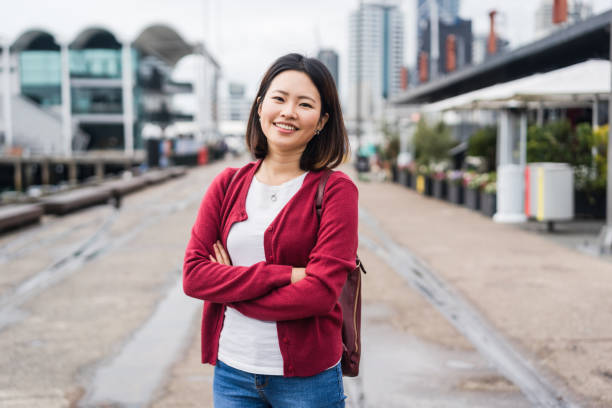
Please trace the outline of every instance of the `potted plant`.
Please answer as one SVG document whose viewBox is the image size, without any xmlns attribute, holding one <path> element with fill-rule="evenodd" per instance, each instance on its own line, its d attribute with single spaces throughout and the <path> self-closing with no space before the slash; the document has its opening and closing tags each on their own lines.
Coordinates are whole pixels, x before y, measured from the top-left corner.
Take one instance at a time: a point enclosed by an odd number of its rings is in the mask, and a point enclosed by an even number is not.
<svg viewBox="0 0 612 408">
<path fill-rule="evenodd" d="M 481 189 L 489 180 L 489 174 L 485 173 L 483 174 L 479 174 L 471 172 L 464 173 L 463 181 L 465 188 L 465 206 L 473 210 L 478 211 L 480 208 L 480 195 Z"/>
<path fill-rule="evenodd" d="M 418 193 L 425 195 L 432 196 L 431 190 L 432 192 L 431 183 L 431 179 L 430 175 L 431 171 L 429 167 L 425 165 L 420 165 L 417 170 L 415 187 Z"/>
<path fill-rule="evenodd" d="M 433 167 L 431 174 L 432 186 L 432 196 L 438 199 L 445 200 L 447 199 L 447 184 L 446 173 L 445 169 L 448 165 L 446 161 L 441 163 L 436 163 Z"/>
<path fill-rule="evenodd" d="M 462 182 L 462 176 L 463 172 L 459 170 L 450 170 L 446 172 L 447 186 L 447 190 L 448 200 L 453 203 L 461 205 L 464 201 L 464 190 Z"/>
<path fill-rule="evenodd" d="M 480 200 L 481 204 L 480 211 L 485 215 L 491 217 L 495 214 L 496 210 L 497 202 L 496 196 L 497 188 L 497 184 L 494 176 L 487 182 L 481 190 Z"/>
</svg>

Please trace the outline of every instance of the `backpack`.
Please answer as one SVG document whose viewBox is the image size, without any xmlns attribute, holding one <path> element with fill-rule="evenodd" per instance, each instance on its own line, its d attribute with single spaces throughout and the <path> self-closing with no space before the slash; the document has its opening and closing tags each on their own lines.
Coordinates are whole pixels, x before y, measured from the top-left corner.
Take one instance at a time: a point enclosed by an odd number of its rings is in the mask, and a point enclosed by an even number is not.
<svg viewBox="0 0 612 408">
<path fill-rule="evenodd" d="M 347 280 L 340 295 L 339 301 L 342 311 L 342 339 L 343 349 L 341 361 L 342 372 L 344 376 L 351 377 L 357 376 L 359 372 L 359 368 L 361 349 L 361 272 L 362 270 L 365 275 L 366 271 L 358 256 L 356 257 L 356 267 L 348 273 Z M 320 180 L 317 192 L 316 201 L 316 208 L 317 216 L 320 222 L 325 185 L 332 172 L 328 169 L 324 171 Z"/>
</svg>

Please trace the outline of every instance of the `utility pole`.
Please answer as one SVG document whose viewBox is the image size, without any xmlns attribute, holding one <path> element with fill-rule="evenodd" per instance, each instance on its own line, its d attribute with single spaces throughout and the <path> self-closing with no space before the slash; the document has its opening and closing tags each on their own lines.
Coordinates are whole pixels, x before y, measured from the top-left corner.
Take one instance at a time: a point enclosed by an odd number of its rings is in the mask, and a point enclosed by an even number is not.
<svg viewBox="0 0 612 408">
<path fill-rule="evenodd" d="M 429 0 L 430 22 L 430 53 L 431 57 L 430 70 L 430 80 L 435 80 L 438 76 L 439 46 L 439 17 L 437 0 Z"/>
<path fill-rule="evenodd" d="M 357 35 L 356 46 L 357 50 L 356 85 L 356 127 L 357 149 L 358 156 L 361 146 L 361 132 L 362 134 L 361 125 L 361 89 L 362 51 L 362 30 L 363 26 L 362 22 L 363 12 L 363 0 L 360 0 L 359 6 L 359 10 L 357 14 Z"/>
<path fill-rule="evenodd" d="M 2 48 L 2 68 L 3 84 L 3 108 L 4 130 L 4 143 L 6 148 L 8 149 L 12 148 L 14 143 L 13 136 L 12 109 L 11 102 L 12 104 L 11 92 L 10 88 L 11 83 L 10 56 L 10 42 L 8 38 L 1 42 Z"/>
<path fill-rule="evenodd" d="M 599 252 L 608 254 L 612 252 L 612 126 L 609 126 L 607 157 L 607 180 L 606 184 L 607 192 L 606 196 L 607 200 L 606 205 L 606 225 L 603 227 L 599 237 Z M 611 71 L 610 84 L 611 88 L 608 100 L 608 123 L 612 125 L 612 68 Z M 610 42 L 609 47 L 610 53 L 609 57 L 612 65 L 612 18 L 610 24 Z"/>
</svg>

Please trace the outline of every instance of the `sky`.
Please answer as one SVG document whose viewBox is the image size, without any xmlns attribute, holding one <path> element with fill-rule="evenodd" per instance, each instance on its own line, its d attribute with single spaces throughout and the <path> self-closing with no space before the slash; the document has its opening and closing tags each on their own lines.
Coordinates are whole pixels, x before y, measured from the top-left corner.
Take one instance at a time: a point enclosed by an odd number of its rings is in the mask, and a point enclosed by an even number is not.
<svg viewBox="0 0 612 408">
<path fill-rule="evenodd" d="M 99 26 L 108 28 L 122 40 L 132 40 L 147 26 L 153 23 L 162 23 L 170 25 L 189 42 L 203 40 L 221 66 L 224 81 L 244 82 L 250 95 L 255 93 L 258 83 L 267 67 L 278 57 L 289 52 L 298 52 L 315 57 L 318 49 L 324 47 L 336 49 L 340 56 L 340 90 L 343 95 L 347 87 L 348 23 L 349 14 L 359 6 L 359 0 L 120 0 L 22 0 L 18 1 L 0 0 L 4 3 L 0 17 L 0 39 L 12 41 L 25 30 L 36 27 L 46 29 L 61 41 L 71 41 L 84 27 Z M 540 0 L 461 0 L 460 17 L 472 19 L 474 33 L 486 33 L 488 29 L 488 12 L 492 9 L 499 11 L 498 30 L 515 46 L 529 42 L 534 32 L 534 12 Z M 380 0 L 384 2 L 401 5 L 405 18 L 405 64 L 410 66 L 414 65 L 416 50 L 416 0 Z M 596 14 L 612 8 L 612 0 L 590 0 Z"/>
</svg>

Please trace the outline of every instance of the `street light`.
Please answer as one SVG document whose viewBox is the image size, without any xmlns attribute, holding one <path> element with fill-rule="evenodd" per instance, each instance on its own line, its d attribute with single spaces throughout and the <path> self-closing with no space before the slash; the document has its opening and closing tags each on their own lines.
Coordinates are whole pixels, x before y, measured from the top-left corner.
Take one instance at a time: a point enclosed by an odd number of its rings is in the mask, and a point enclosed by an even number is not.
<svg viewBox="0 0 612 408">
<path fill-rule="evenodd" d="M 609 55 L 611 67 L 611 74 L 610 83 L 611 87 L 608 102 L 608 119 L 609 129 L 607 155 L 607 173 L 606 216 L 606 223 L 600 232 L 599 241 L 599 252 L 608 254 L 612 252 L 612 125 L 612 59 L 612 19 L 611 17 L 610 28 L 610 32 L 609 47 L 610 53 Z"/>
</svg>

